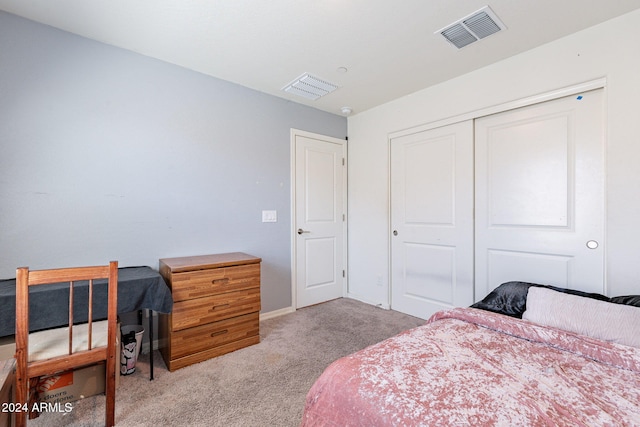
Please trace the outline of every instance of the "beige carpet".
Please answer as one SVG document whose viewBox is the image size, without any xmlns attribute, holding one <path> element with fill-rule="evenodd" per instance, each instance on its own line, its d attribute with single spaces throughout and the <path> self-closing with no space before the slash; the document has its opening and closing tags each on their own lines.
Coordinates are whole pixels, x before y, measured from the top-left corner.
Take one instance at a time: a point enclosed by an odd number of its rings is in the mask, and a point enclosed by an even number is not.
<svg viewBox="0 0 640 427">
<path fill-rule="evenodd" d="M 283 427 L 299 425 L 307 391 L 327 366 L 336 359 L 410 328 L 423 324 L 423 320 L 396 312 L 382 309 L 350 299 L 340 299 L 301 309 L 293 313 L 261 322 L 261 343 L 232 353 L 172 372 L 168 372 L 158 352 L 154 351 L 155 379 L 148 381 L 148 355 L 142 355 L 134 374 L 122 378 L 117 390 L 116 421 L 117 426 L 266 426 Z M 104 396 L 100 395 L 75 402 L 73 410 L 67 414 L 45 413 L 38 419 L 29 421 L 30 426 L 85 426 L 104 425 Z"/>
</svg>

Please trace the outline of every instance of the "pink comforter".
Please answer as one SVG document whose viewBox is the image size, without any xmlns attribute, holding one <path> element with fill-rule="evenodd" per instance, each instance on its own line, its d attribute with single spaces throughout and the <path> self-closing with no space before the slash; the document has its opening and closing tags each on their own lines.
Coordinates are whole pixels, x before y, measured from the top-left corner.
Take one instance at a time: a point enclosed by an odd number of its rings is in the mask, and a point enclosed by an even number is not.
<svg viewBox="0 0 640 427">
<path fill-rule="evenodd" d="M 640 426 L 640 349 L 601 341 L 489 312 L 468 308 L 460 308 L 437 313 L 423 326 L 410 330 L 336 361 L 326 369 L 308 393 L 302 422 L 303 426 L 627 426 Z"/>
</svg>

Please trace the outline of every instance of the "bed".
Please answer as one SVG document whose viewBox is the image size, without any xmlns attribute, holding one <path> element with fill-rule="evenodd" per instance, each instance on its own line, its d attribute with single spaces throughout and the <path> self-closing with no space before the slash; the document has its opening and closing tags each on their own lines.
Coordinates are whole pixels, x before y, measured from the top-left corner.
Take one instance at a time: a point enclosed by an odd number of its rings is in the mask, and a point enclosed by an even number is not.
<svg viewBox="0 0 640 427">
<path fill-rule="evenodd" d="M 640 308 L 633 306 L 640 301 L 640 297 L 621 297 L 616 303 L 605 297 L 571 294 L 533 284 L 525 284 L 516 287 L 521 297 L 502 292 L 502 301 L 488 299 L 468 308 L 457 308 L 436 313 L 425 324 L 338 360 L 329 366 L 309 390 L 301 426 L 640 426 Z"/>
</svg>

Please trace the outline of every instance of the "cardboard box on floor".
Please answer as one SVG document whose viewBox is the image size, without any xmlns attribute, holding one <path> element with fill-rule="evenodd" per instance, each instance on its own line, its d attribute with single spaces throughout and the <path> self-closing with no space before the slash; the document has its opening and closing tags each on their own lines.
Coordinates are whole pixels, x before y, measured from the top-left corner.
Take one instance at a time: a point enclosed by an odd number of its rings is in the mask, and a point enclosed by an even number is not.
<svg viewBox="0 0 640 427">
<path fill-rule="evenodd" d="M 39 401 L 47 403 L 65 403 L 79 400 L 91 396 L 104 393 L 105 387 L 105 364 L 101 364 L 68 371 L 54 375 L 40 378 L 36 387 L 39 394 Z"/>
</svg>

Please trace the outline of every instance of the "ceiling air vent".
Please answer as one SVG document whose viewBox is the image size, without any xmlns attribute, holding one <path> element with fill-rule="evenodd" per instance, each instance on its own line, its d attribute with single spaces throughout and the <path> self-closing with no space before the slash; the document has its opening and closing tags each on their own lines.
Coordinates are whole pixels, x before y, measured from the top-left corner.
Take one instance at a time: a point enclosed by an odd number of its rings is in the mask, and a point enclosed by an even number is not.
<svg viewBox="0 0 640 427">
<path fill-rule="evenodd" d="M 459 49 L 504 29 L 506 29 L 506 27 L 489 7 L 485 7 L 466 17 L 461 19 L 450 25 L 436 32 L 435 34 L 440 34 L 449 42 Z"/>
<path fill-rule="evenodd" d="M 315 100 L 337 89 L 337 85 L 325 81 L 317 77 L 305 73 L 287 85 L 282 89 L 286 92 L 307 98 L 308 99 Z"/>
</svg>

